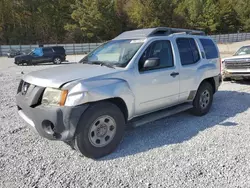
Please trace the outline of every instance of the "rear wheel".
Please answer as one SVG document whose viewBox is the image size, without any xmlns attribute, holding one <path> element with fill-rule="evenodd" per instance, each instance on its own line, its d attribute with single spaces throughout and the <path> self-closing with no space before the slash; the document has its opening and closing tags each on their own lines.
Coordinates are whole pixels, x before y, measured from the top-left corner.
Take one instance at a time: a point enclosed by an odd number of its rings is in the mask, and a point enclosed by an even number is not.
<svg viewBox="0 0 250 188">
<path fill-rule="evenodd" d="M 211 107 L 213 99 L 213 89 L 212 85 L 208 82 L 203 82 L 200 86 L 198 90 L 195 98 L 193 102 L 193 109 L 191 111 L 194 115 L 201 116 L 202 116 L 208 113 Z"/>
<path fill-rule="evenodd" d="M 82 116 L 79 122 L 78 127 L 77 134 L 75 138 L 75 148 L 79 151 L 85 156 L 91 158 L 97 159 L 109 154 L 115 150 L 121 141 L 123 137 L 125 129 L 125 121 L 124 116 L 120 109 L 115 105 L 109 102 L 99 102 L 101 103 L 96 103 L 90 106 L 86 112 Z"/>
<path fill-rule="evenodd" d="M 34 65 L 31 60 L 29 61 L 27 61 L 26 64 L 28 66 Z"/>
<path fill-rule="evenodd" d="M 61 64 L 62 62 L 61 58 L 57 57 L 55 59 L 54 57 L 53 63 L 56 64 Z"/>
</svg>

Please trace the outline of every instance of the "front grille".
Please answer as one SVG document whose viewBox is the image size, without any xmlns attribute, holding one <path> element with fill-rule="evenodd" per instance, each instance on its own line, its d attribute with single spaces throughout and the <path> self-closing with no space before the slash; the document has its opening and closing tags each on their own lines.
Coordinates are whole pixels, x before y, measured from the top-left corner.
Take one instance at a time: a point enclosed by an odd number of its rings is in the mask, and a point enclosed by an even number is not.
<svg viewBox="0 0 250 188">
<path fill-rule="evenodd" d="M 228 69 L 248 69 L 249 68 L 250 70 L 250 62 L 238 62 L 234 61 L 236 62 L 231 61 L 229 62 L 225 62 L 225 68 Z"/>
<path fill-rule="evenodd" d="M 248 75 L 249 74 L 250 76 L 250 72 L 233 72 L 229 74 L 242 75 L 243 74 L 244 75 Z"/>
<path fill-rule="evenodd" d="M 18 87 L 17 92 L 18 93 L 22 91 L 23 82 L 25 81 L 21 80 Z"/>
</svg>

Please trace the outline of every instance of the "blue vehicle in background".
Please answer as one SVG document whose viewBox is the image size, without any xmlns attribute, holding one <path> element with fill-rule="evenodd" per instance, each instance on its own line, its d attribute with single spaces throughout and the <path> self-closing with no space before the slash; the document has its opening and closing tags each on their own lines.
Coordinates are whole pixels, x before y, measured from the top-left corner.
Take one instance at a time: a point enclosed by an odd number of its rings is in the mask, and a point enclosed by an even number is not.
<svg viewBox="0 0 250 188">
<path fill-rule="evenodd" d="M 52 62 L 55 64 L 60 64 L 64 61 L 66 60 L 66 52 L 63 46 L 53 46 L 51 47 L 42 47 L 36 48 L 32 51 L 29 53 L 25 55 L 19 55 L 15 57 L 15 61 L 14 63 L 18 65 L 36 65 L 36 64 Z"/>
</svg>

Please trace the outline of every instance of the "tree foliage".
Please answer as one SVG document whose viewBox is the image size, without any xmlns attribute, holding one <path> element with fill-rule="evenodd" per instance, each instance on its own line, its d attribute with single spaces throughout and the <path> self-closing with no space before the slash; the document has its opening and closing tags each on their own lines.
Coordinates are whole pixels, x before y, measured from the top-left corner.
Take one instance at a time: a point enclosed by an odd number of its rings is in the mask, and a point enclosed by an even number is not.
<svg viewBox="0 0 250 188">
<path fill-rule="evenodd" d="M 72 18 L 76 23 L 72 25 L 68 25 L 68 30 L 73 29 L 79 28 L 82 32 L 83 37 L 96 40 L 107 40 L 113 37 L 118 33 L 122 31 L 122 25 L 121 20 L 118 14 L 118 10 L 117 6 L 116 1 L 112 0 L 101 0 L 103 1 L 97 0 L 76 0 L 74 5 L 72 5 L 73 11 Z"/>
<path fill-rule="evenodd" d="M 162 26 L 197 29 L 201 29 L 210 34 L 215 33 L 229 33 L 241 31 L 250 31 L 250 0 L 156 0 L 0 0 L 0 44 L 11 44 L 52 43 L 75 42 L 95 42 L 109 40 L 123 31 L 132 29 Z"/>
</svg>

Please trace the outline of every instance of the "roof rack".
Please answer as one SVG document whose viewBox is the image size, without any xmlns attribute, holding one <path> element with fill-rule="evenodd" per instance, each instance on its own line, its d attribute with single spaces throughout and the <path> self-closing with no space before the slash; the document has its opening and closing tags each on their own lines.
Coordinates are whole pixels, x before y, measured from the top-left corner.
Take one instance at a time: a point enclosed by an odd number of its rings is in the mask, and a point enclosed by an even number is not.
<svg viewBox="0 0 250 188">
<path fill-rule="evenodd" d="M 197 30 L 181 29 L 177 28 L 160 27 L 156 28 L 141 29 L 129 31 L 124 32 L 112 40 L 127 39 L 135 39 L 151 37 L 156 36 L 168 36 L 172 34 L 179 33 L 183 33 L 191 35 L 205 35 L 205 32 Z"/>
</svg>

